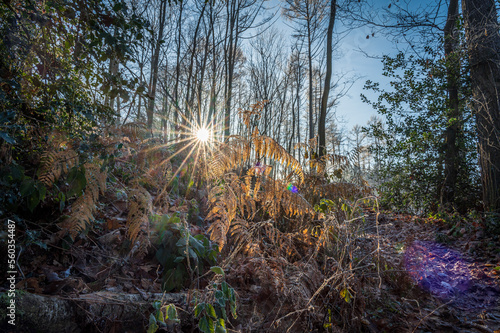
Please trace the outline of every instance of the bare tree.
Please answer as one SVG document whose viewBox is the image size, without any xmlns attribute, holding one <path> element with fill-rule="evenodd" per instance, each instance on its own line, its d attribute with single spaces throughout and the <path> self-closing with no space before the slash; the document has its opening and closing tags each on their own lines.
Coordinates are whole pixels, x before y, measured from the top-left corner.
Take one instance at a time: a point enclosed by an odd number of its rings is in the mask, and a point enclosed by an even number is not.
<svg viewBox="0 0 500 333">
<path fill-rule="evenodd" d="M 321 104 L 320 114 L 318 124 L 319 146 L 319 156 L 322 156 L 326 154 L 326 120 L 327 108 L 329 96 L 331 82 L 332 70 L 332 57 L 333 49 L 332 45 L 333 31 L 335 21 L 336 11 L 336 0 L 331 0 L 330 6 L 330 10 L 329 21 L 327 32 L 326 62 L 326 67 L 325 84 L 322 97 Z"/>
<path fill-rule="evenodd" d="M 235 66 L 238 56 L 242 35 L 246 31 L 251 28 L 255 27 L 254 23 L 262 8 L 264 0 L 234 0 L 226 2 L 226 26 L 224 52 L 224 67 L 225 71 L 224 100 L 225 104 L 224 109 L 225 120 L 224 121 L 224 134 L 227 138 L 230 134 L 231 120 L 231 108 L 233 83 Z"/>
<path fill-rule="evenodd" d="M 308 92 L 309 100 L 309 111 L 308 115 L 309 119 L 309 139 L 315 138 L 314 132 L 313 87 L 313 59 L 317 50 L 317 42 L 322 36 L 322 25 L 325 15 L 324 15 L 326 5 L 324 1 L 312 0 L 286 0 L 286 6 L 283 12 L 286 17 L 299 24 L 295 28 L 296 32 L 295 37 L 306 41 L 307 49 L 307 57 L 309 72 L 309 88 Z"/>
<path fill-rule="evenodd" d="M 160 52 L 162 43 L 164 43 L 163 37 L 164 33 L 166 16 L 167 8 L 167 0 L 160 0 L 159 3 L 158 28 L 158 35 L 152 37 L 153 47 L 153 54 L 151 62 L 151 70 L 148 96 L 149 98 L 146 111 L 147 119 L 147 125 L 150 130 L 153 126 L 154 106 L 155 106 L 156 90 L 158 78 L 158 73 Z"/>
</svg>

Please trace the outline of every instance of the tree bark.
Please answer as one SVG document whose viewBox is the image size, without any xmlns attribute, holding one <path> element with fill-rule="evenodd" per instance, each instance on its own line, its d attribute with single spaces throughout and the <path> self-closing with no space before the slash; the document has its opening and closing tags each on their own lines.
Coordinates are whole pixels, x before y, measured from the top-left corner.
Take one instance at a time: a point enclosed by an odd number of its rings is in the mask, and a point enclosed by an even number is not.
<svg viewBox="0 0 500 333">
<path fill-rule="evenodd" d="M 500 36 L 498 30 L 498 19 L 494 0 L 463 0 L 462 5 L 464 16 L 471 74 L 472 87 L 474 102 L 473 108 L 475 113 L 478 137 L 478 147 L 480 158 L 481 176 L 484 208 L 488 211 L 500 214 Z"/>
<path fill-rule="evenodd" d="M 185 111 L 186 117 L 183 123 L 189 122 L 191 123 L 194 119 L 192 114 L 193 108 L 192 101 L 193 101 L 192 97 L 195 93 L 193 87 L 193 91 L 191 91 L 193 66 L 195 57 L 197 50 L 198 34 L 199 30 L 203 17 L 207 3 L 205 2 L 203 6 L 199 17 L 196 26 L 193 38 L 193 44 L 192 49 L 188 71 L 188 76 L 186 92 L 186 113 Z"/>
<path fill-rule="evenodd" d="M 161 43 L 163 36 L 166 14 L 166 7 L 167 5 L 166 0 L 162 0 L 160 3 L 159 28 L 158 36 L 156 41 L 156 45 L 154 45 L 154 51 L 152 60 L 151 73 L 149 88 L 149 98 L 146 111 L 147 121 L 147 125 L 148 129 L 152 129 L 154 112 L 155 101 L 156 95 L 156 88 L 158 79 L 159 61 L 159 55 L 161 47 Z"/>
<path fill-rule="evenodd" d="M 121 332 L 128 331 L 143 332 L 148 322 L 148 317 L 152 310 L 152 301 L 159 300 L 167 304 L 171 303 L 181 307 L 187 307 L 186 294 L 178 293 L 141 293 L 133 294 L 115 293 L 103 291 L 66 298 L 26 293 L 16 295 L 16 326 L 7 325 L 7 319 L 0 323 L 0 332 L 10 332 L 13 328 L 18 332 L 70 333 L 89 332 L 108 332 L 112 331 Z M 5 314 L 6 305 L 1 301 L 0 314 Z M 178 311 L 179 315 L 183 317 L 184 311 Z"/>
<path fill-rule="evenodd" d="M 333 30 L 335 21 L 336 11 L 336 0 L 331 0 L 329 21 L 327 33 L 326 66 L 325 84 L 322 97 L 321 104 L 320 115 L 318 123 L 319 147 L 319 155 L 320 157 L 326 154 L 326 117 L 328 101 L 330 89 L 332 72 L 332 44 Z"/>
<path fill-rule="evenodd" d="M 451 0 L 448 9 L 447 21 L 444 30 L 444 46 L 447 70 L 447 90 L 448 94 L 447 117 L 448 121 L 444 135 L 445 139 L 444 146 L 444 180 L 441 192 L 441 204 L 454 204 L 455 191 L 458 173 L 459 155 L 459 149 L 457 145 L 457 138 L 460 127 L 461 117 L 459 109 L 458 84 L 460 73 L 460 63 L 457 52 L 458 45 L 458 33 L 456 25 L 458 16 L 458 0 Z"/>
<path fill-rule="evenodd" d="M 179 4 L 178 32 L 177 39 L 176 65 L 176 73 L 174 89 L 174 94 L 173 98 L 175 107 L 174 108 L 174 123 L 176 127 L 175 131 L 177 136 L 178 119 L 179 115 L 179 91 L 180 69 L 181 65 L 180 60 L 181 47 L 182 33 L 182 25 L 183 3 L 182 0 Z"/>
</svg>

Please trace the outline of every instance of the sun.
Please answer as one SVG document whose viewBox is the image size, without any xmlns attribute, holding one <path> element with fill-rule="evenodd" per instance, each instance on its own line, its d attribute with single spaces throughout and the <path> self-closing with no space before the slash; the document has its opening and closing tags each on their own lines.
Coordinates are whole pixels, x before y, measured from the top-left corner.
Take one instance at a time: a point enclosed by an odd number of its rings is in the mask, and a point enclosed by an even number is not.
<svg viewBox="0 0 500 333">
<path fill-rule="evenodd" d="M 203 143 L 207 142 L 210 138 L 210 133 L 208 129 L 204 127 L 200 127 L 195 133 L 195 135 L 196 139 L 202 143 Z"/>
</svg>

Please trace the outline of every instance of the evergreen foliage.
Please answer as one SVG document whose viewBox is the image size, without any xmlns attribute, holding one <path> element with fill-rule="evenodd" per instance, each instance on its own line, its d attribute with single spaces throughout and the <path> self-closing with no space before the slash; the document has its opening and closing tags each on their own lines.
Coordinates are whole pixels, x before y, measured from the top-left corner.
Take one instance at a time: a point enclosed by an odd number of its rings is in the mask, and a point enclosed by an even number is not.
<svg viewBox="0 0 500 333">
<path fill-rule="evenodd" d="M 370 135 L 383 143 L 371 148 L 381 167 L 373 177 L 380 183 L 379 189 L 383 204 L 388 207 L 411 212 L 434 212 L 440 209 L 458 209 L 462 212 L 468 209 L 476 208 L 479 204 L 479 192 L 475 127 L 474 118 L 469 107 L 471 99 L 469 80 L 467 74 L 467 64 L 462 56 L 462 74 L 460 78 L 459 101 L 460 119 L 448 118 L 446 87 L 447 60 L 443 58 L 435 60 L 440 55 L 428 48 L 425 57 L 407 56 L 401 53 L 394 57 L 384 56 L 383 60 L 384 70 L 383 75 L 390 79 L 391 91 L 382 90 L 378 83 L 368 81 L 364 88 L 379 94 L 377 101 L 371 101 L 362 94 L 363 101 L 372 105 L 385 119 L 385 124 L 379 122 L 363 129 Z M 459 152 L 457 157 L 458 173 L 455 195 L 455 201 L 451 207 L 444 207 L 442 193 L 444 184 L 445 130 L 449 122 L 457 122 L 459 128 L 457 143 Z"/>
</svg>

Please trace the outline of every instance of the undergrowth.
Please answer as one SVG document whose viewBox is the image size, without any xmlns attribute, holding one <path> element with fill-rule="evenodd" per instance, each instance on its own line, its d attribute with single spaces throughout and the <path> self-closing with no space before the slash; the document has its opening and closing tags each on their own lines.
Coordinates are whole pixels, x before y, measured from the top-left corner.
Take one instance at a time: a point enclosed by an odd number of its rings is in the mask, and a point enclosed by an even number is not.
<svg viewBox="0 0 500 333">
<path fill-rule="evenodd" d="M 60 216 L 48 228 L 56 232 L 50 243 L 70 248 L 107 230 L 111 239 L 124 239 L 114 245 L 125 259 L 150 261 L 159 264 L 157 271 L 164 292 L 191 290 L 195 296 L 185 310 L 191 314 L 191 322 L 203 332 L 224 331 L 229 328 L 279 332 L 292 331 L 334 331 L 338 328 L 356 330 L 362 329 L 368 295 L 364 289 L 368 281 L 383 278 L 376 253 L 371 250 L 360 254 L 360 241 L 366 228 L 365 211 L 370 207 L 376 211 L 378 203 L 366 182 L 357 176 L 357 183 L 348 182 L 345 177 L 357 152 L 353 151 L 349 156 L 331 155 L 311 159 L 303 167 L 292 154 L 271 138 L 260 134 L 250 118 L 259 116 L 262 103 L 257 103 L 249 110 L 240 112 L 247 130 L 245 135 L 231 137 L 225 142 L 213 143 L 214 148 L 192 157 L 188 152 L 190 143 L 165 143 L 160 139 L 151 138 L 143 123 L 131 123 L 107 129 L 95 145 L 100 148 L 91 154 L 81 152 L 77 142 L 63 141 L 64 133 L 53 132 L 40 155 L 37 177 L 27 179 L 22 170 L 10 181 L 25 184 L 21 199 L 25 198 L 34 212 L 59 210 Z M 185 325 L 170 305 L 155 304 L 148 326 L 148 333 L 163 327 L 177 327 Z M 119 215 L 101 227 L 106 207 L 111 207 Z M 309 151 L 317 149 L 312 142 L 299 145 Z M 114 230 L 123 230 L 122 236 Z"/>
</svg>

